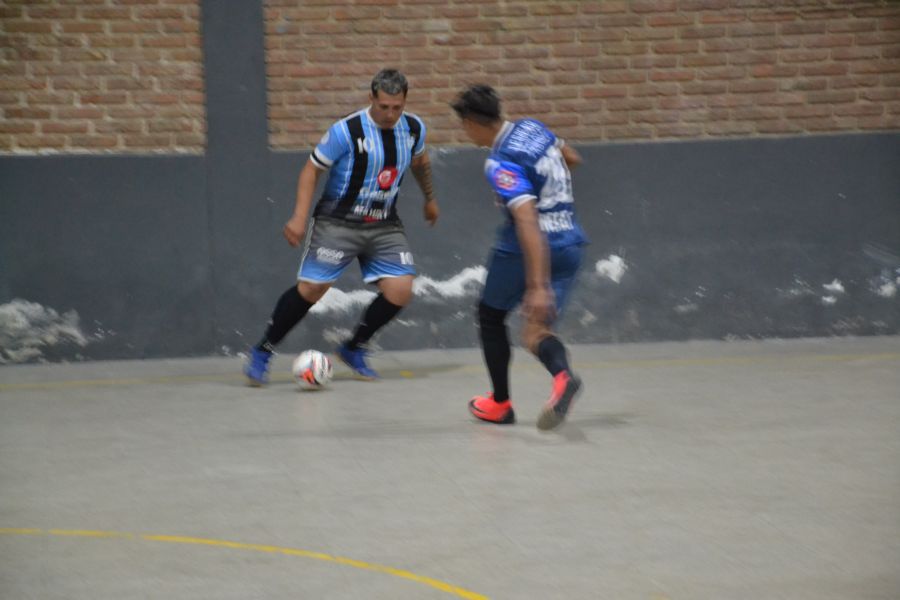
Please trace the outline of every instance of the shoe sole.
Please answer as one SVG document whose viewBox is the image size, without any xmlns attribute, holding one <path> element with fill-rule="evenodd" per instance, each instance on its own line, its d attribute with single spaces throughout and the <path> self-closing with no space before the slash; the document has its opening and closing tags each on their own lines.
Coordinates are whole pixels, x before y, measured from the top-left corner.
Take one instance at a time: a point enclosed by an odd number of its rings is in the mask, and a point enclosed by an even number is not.
<svg viewBox="0 0 900 600">
<path fill-rule="evenodd" d="M 360 373 L 348 362 L 338 353 L 334 353 L 333 355 L 336 359 L 349 368 L 352 372 L 353 378 L 360 381 L 374 382 L 379 381 L 380 377 L 378 376 L 368 376 Z"/>
<path fill-rule="evenodd" d="M 246 385 L 249 387 L 262 387 L 266 386 L 268 382 L 266 380 L 262 380 L 251 377 L 247 372 L 244 372 L 244 376 L 246 380 Z"/>
<path fill-rule="evenodd" d="M 557 427 L 564 421 L 569 410 L 575 398 L 580 391 L 582 386 L 580 378 L 573 375 L 570 379 L 562 396 L 553 406 L 546 406 L 542 411 L 537 422 L 537 428 L 544 431 L 551 430 Z"/>
<path fill-rule="evenodd" d="M 510 425 L 515 423 L 515 414 L 513 409 L 510 409 L 503 419 L 498 421 L 486 418 L 480 415 L 474 408 L 474 401 L 469 401 L 469 411 L 472 416 L 483 422 L 500 425 Z"/>
<path fill-rule="evenodd" d="M 353 379 L 360 381 L 369 382 L 376 382 L 380 380 L 380 377 L 375 377 L 363 375 L 355 372 L 353 374 Z"/>
</svg>

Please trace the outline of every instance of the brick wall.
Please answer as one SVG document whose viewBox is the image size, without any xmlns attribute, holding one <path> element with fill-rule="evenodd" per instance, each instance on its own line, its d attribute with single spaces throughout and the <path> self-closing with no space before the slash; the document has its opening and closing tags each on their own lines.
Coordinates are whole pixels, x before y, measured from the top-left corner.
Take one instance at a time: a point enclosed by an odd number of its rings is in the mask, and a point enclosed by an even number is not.
<svg viewBox="0 0 900 600">
<path fill-rule="evenodd" d="M 61 152 L 202 152 L 205 144 L 202 62 L 198 0 L 0 0 L 0 153 Z"/>
<path fill-rule="evenodd" d="M 570 140 L 638 140 L 803 134 L 900 129 L 900 3 L 884 1 L 791 0 L 573 0 L 569 1 L 321 0 L 267 0 L 266 7 L 271 145 L 296 150 L 313 144 L 332 120 L 365 104 L 369 79 L 382 66 L 395 66 L 407 73 L 412 87 L 407 109 L 422 115 L 430 126 L 430 143 L 456 143 L 464 141 L 446 104 L 463 84 L 486 81 L 500 89 L 510 116 L 538 116 Z"/>
<path fill-rule="evenodd" d="M 900 3 L 886 0 L 561 0 L 265 0 L 270 142 L 276 149 L 307 149 L 334 119 L 365 104 L 369 79 L 383 65 L 404 69 L 413 85 L 408 107 L 428 120 L 431 144 L 463 143 L 446 102 L 467 82 L 486 81 L 501 90 L 510 116 L 531 115 L 545 120 L 566 138 L 580 141 L 782 135 L 900 129 Z M 199 0 L 0 0 L 0 153 L 69 152 L 203 152 L 205 135 Z"/>
</svg>

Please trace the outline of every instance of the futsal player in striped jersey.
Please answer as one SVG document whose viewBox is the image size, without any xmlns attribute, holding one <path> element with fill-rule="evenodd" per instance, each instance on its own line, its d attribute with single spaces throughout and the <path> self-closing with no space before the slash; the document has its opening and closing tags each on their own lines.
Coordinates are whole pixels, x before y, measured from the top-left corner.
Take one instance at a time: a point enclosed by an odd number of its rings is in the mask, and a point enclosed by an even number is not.
<svg viewBox="0 0 900 600">
<path fill-rule="evenodd" d="M 377 285 L 380 293 L 365 310 L 353 335 L 338 346 L 335 353 L 360 379 L 375 380 L 379 374 L 368 365 L 366 344 L 376 332 L 393 319 L 412 298 L 412 284 L 416 273 L 413 256 L 397 211 L 399 187 L 406 172 L 411 171 L 424 195 L 424 220 L 433 227 L 440 211 L 433 190 L 430 162 L 425 145 L 426 126 L 418 116 L 404 111 L 409 84 L 403 74 L 393 69 L 382 69 L 372 80 L 368 106 L 333 123 L 317 145 L 300 173 L 294 212 L 283 228 L 283 234 L 291 246 L 306 245 L 295 284 L 286 290 L 277 302 L 262 339 L 252 349 L 244 372 L 250 385 L 267 384 L 269 364 L 276 346 L 326 292 L 353 261 L 358 259 L 364 282 Z M 313 198 L 319 177 L 327 173 L 323 194 L 314 205 Z M 314 221 L 307 234 L 310 215 Z"/>
</svg>

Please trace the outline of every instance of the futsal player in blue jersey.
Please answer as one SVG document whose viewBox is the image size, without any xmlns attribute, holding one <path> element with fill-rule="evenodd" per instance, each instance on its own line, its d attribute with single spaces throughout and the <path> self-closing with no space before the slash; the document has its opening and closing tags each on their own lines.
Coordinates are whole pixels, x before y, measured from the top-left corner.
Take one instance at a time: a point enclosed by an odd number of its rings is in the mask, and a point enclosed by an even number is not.
<svg viewBox="0 0 900 600">
<path fill-rule="evenodd" d="M 459 94 L 451 106 L 459 117 L 466 134 L 477 145 L 491 149 L 485 164 L 485 175 L 506 218 L 499 231 L 490 256 L 486 281 L 478 307 L 480 341 L 493 392 L 470 400 L 468 409 L 477 419 L 500 424 L 515 423 L 515 415 L 510 398 L 508 374 L 511 352 L 506 323 L 509 312 L 521 303 L 524 322 L 522 337 L 525 347 L 536 356 L 553 377 L 551 394 L 536 423 L 540 429 L 552 429 L 564 420 L 582 382 L 571 368 L 565 347 L 553 331 L 553 324 L 564 307 L 582 260 L 582 248 L 588 241 L 575 216 L 570 169 L 581 161 L 579 154 L 557 137 L 541 122 L 529 118 L 512 122 L 502 119 L 500 98 L 489 85 L 472 85 Z"/>
<path fill-rule="evenodd" d="M 430 163 L 425 145 L 426 128 L 420 117 L 404 111 L 408 89 L 407 79 L 398 70 L 384 69 L 372 79 L 369 106 L 335 122 L 322 137 L 300 174 L 294 212 L 282 231 L 290 245 L 295 247 L 304 242 L 318 178 L 328 172 L 323 193 L 312 212 L 313 222 L 297 277 L 298 283 L 287 289 L 277 302 L 263 337 L 253 349 L 244 371 L 251 386 L 267 383 L 269 363 L 276 346 L 324 294 L 354 260 L 359 261 L 364 281 L 378 286 L 380 292 L 366 309 L 352 337 L 339 345 L 335 353 L 359 378 L 371 380 L 379 376 L 367 362 L 365 344 L 411 300 L 413 279 L 416 273 L 414 262 L 397 210 L 399 187 L 407 170 L 412 172 L 424 195 L 424 219 L 433 227 L 440 213 L 433 189 Z"/>
</svg>

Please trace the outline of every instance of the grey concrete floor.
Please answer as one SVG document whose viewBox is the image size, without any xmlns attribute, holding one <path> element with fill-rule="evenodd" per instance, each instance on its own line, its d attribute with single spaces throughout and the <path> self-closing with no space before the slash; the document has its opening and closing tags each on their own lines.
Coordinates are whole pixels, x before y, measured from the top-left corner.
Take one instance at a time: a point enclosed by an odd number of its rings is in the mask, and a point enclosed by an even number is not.
<svg viewBox="0 0 900 600">
<path fill-rule="evenodd" d="M 900 578 L 900 337 L 575 346 L 571 354 L 587 385 L 567 424 L 556 432 L 542 433 L 533 426 L 550 381 L 535 360 L 517 349 L 513 372 L 513 396 L 520 423 L 502 428 L 471 421 L 465 410 L 467 398 L 488 387 L 478 350 L 382 352 L 373 361 L 386 377 L 379 383 L 354 382 L 339 366 L 336 379 L 326 391 L 299 391 L 288 376 L 289 356 L 278 356 L 273 384 L 264 390 L 244 387 L 237 359 L 223 358 L 0 367 L 0 597 L 7 599 L 241 599 L 262 598 L 393 599 L 469 598 L 524 599 L 899 599 Z"/>
</svg>

